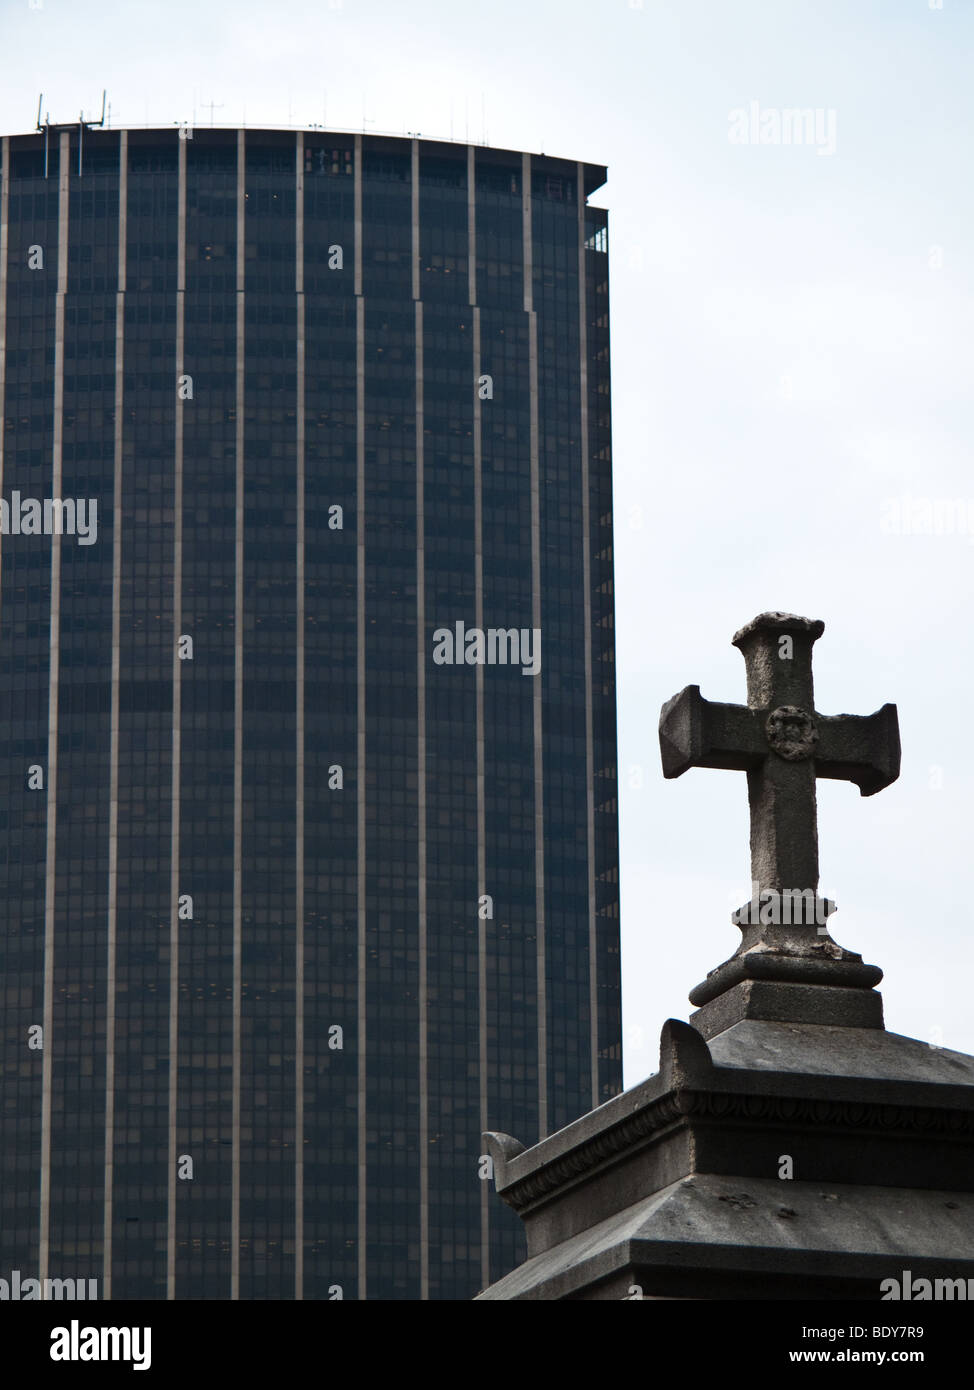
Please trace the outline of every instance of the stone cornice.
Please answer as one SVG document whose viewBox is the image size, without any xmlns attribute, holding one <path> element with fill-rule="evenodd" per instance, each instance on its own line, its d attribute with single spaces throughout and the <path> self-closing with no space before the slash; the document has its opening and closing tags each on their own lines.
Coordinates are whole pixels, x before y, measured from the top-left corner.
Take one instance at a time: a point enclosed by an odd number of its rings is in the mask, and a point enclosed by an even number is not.
<svg viewBox="0 0 974 1390">
<path fill-rule="evenodd" d="M 785 1124 L 934 1137 L 967 1139 L 974 1136 L 974 1109 L 884 1101 L 880 1096 L 862 1100 L 753 1092 L 745 1091 L 674 1089 L 587 1141 L 505 1185 L 499 1181 L 498 1189 L 504 1200 L 520 1214 L 560 1189 L 571 1187 L 646 1143 L 654 1142 L 673 1126 L 691 1121 L 730 1120 L 752 1124 Z"/>
</svg>

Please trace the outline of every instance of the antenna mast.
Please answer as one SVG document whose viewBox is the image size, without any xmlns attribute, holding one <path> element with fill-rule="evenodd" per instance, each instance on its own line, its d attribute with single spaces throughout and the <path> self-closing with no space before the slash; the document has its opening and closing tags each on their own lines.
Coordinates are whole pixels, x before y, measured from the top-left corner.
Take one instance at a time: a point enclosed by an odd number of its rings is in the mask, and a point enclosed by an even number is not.
<svg viewBox="0 0 974 1390">
<path fill-rule="evenodd" d="M 49 139 L 51 130 L 67 130 L 72 123 L 55 124 L 52 128 L 49 117 L 49 113 L 45 112 L 42 124 L 41 117 L 43 94 L 40 92 L 35 129 L 44 134 L 44 178 L 49 177 Z M 79 134 L 78 157 L 78 175 L 82 176 L 83 138 L 85 129 L 99 128 L 105 126 L 107 90 L 103 88 L 102 110 L 100 119 L 86 121 L 81 111 L 78 120 Z"/>
</svg>

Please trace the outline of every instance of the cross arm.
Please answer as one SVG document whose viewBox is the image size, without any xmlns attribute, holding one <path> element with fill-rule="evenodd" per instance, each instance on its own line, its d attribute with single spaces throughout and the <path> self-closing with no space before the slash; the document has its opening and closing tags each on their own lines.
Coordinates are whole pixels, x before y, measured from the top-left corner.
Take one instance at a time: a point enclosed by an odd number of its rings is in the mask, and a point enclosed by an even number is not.
<svg viewBox="0 0 974 1390">
<path fill-rule="evenodd" d="M 659 736 L 664 778 L 675 778 L 694 766 L 745 771 L 758 765 L 766 755 L 767 747 L 754 713 L 745 706 L 709 702 L 701 696 L 699 686 L 690 685 L 670 700 L 662 707 L 659 725 Z"/>
<path fill-rule="evenodd" d="M 888 703 L 870 716 L 815 716 L 819 738 L 815 753 L 815 770 L 818 777 L 851 781 L 858 785 L 862 796 L 874 795 L 898 779 L 900 768 L 900 743 L 896 705 Z"/>
</svg>

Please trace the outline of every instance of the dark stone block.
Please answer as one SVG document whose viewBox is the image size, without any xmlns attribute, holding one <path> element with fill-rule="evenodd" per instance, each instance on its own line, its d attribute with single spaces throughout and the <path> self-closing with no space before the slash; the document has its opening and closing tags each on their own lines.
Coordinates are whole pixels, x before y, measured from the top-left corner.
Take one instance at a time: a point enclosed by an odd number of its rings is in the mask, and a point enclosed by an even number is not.
<svg viewBox="0 0 974 1390">
<path fill-rule="evenodd" d="M 807 985 L 783 982 L 746 979 L 719 995 L 690 1016 L 690 1022 L 707 1040 L 745 1019 L 794 1022 L 835 1026 L 882 1029 L 884 1025 L 882 998 L 876 990 Z"/>
</svg>

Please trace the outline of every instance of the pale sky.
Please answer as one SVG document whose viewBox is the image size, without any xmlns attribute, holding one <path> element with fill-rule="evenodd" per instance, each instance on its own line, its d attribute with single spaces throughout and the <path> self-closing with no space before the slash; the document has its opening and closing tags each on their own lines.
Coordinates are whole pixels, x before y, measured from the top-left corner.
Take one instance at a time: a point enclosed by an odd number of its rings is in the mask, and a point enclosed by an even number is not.
<svg viewBox="0 0 974 1390">
<path fill-rule="evenodd" d="M 107 86 L 112 125 L 240 122 L 449 136 L 609 165 L 609 182 L 591 200 L 610 209 L 610 238 L 625 1059 L 627 1087 L 656 1069 L 662 1021 L 689 1016 L 688 991 L 739 944 L 728 914 L 750 895 L 745 776 L 698 769 L 671 783 L 662 779 L 656 730 L 660 704 L 690 682 L 712 700 L 744 701 L 744 662 L 729 640 L 758 611 L 777 608 L 826 621 L 815 650 L 816 704 L 821 713 L 870 713 L 888 700 L 898 704 L 903 751 L 901 780 L 871 799 L 847 783 L 819 782 L 821 891 L 839 902 L 832 935 L 887 971 L 882 987 L 889 1029 L 974 1053 L 969 977 L 974 966 L 974 915 L 966 880 L 974 855 L 974 745 L 965 732 L 974 679 L 974 469 L 972 463 L 974 204 L 971 175 L 973 6 L 956 0 L 786 0 L 496 0 L 491 5 L 453 0 L 287 0 L 283 3 L 110 0 L 0 0 L 0 132 L 32 130 L 40 91 L 53 122 L 97 114 Z M 808 144 L 732 143 L 733 113 L 755 102 L 773 136 L 776 111 L 810 107 L 833 137 Z M 960 503 L 958 524 L 937 526 L 937 504 Z M 905 498 L 910 534 L 896 533 L 893 500 Z"/>
</svg>

